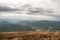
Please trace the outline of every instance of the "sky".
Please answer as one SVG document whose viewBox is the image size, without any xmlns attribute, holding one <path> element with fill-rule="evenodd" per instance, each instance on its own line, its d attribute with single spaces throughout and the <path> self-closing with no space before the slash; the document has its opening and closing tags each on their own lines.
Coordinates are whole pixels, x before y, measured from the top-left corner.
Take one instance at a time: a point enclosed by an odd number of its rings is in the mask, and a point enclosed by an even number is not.
<svg viewBox="0 0 60 40">
<path fill-rule="evenodd" d="M 17 19 L 30 20 L 56 20 L 60 21 L 59 17 L 60 19 L 60 10 L 59 12 L 60 8 L 59 5 L 60 7 L 59 3 L 60 5 L 59 1 L 60 3 L 60 1 L 54 0 L 0 0 L 0 19 Z"/>
</svg>

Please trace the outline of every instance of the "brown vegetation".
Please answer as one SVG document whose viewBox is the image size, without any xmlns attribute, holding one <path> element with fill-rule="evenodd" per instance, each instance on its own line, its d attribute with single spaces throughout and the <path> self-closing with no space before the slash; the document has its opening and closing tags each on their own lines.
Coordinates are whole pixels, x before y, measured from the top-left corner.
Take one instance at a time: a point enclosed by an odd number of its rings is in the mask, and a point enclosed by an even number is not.
<svg viewBox="0 0 60 40">
<path fill-rule="evenodd" d="M 32 31 L 24 31 L 26 32 L 23 31 L 21 32 L 0 32 L 0 40 L 60 40 L 60 32 L 40 32 L 34 31 L 36 32 Z"/>
</svg>

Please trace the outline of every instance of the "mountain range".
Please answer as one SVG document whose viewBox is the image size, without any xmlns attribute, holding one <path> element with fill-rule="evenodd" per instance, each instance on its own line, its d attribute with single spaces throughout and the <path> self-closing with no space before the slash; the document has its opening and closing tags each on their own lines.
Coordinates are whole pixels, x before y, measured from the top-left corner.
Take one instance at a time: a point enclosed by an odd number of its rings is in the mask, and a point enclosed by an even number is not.
<svg viewBox="0 0 60 40">
<path fill-rule="evenodd" d="M 37 29 L 41 30 L 39 29 L 50 30 L 56 30 L 60 31 L 60 21 L 50 21 L 46 20 L 34 21 L 25 21 L 27 20 L 23 21 L 19 20 L 21 21 L 11 22 L 4 20 L 0 19 L 0 32 L 11 31 L 36 31 Z"/>
</svg>

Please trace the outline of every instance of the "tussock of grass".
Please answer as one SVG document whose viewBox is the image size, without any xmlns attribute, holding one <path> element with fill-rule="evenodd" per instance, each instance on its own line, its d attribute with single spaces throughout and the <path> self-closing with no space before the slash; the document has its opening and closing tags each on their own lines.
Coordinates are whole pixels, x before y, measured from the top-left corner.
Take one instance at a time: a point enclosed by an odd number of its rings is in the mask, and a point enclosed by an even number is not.
<svg viewBox="0 0 60 40">
<path fill-rule="evenodd" d="M 60 32 L 42 32 L 30 31 L 23 31 L 25 32 L 21 31 L 23 32 L 1 32 L 0 35 L 0 40 L 60 40 Z"/>
</svg>

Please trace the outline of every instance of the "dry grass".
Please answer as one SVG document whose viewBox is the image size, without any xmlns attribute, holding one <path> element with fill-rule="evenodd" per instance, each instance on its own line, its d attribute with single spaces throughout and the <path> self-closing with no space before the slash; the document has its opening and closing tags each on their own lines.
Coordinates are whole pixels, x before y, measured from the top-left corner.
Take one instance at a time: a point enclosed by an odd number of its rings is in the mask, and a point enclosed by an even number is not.
<svg viewBox="0 0 60 40">
<path fill-rule="evenodd" d="M 21 32 L 1 32 L 0 35 L 0 40 L 60 40 L 60 32 L 42 32 L 30 31 L 24 31 L 26 32 L 23 31 Z"/>
</svg>

